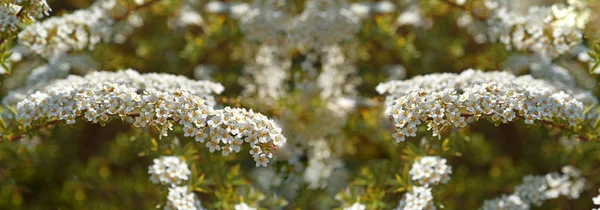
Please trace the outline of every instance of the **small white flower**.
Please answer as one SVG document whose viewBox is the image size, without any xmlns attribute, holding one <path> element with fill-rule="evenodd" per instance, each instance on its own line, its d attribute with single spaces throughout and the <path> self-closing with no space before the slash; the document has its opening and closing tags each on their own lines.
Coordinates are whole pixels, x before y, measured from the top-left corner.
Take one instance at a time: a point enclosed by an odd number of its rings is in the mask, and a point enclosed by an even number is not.
<svg viewBox="0 0 600 210">
<path fill-rule="evenodd" d="M 265 154 L 264 153 L 262 154 L 257 155 L 259 156 L 255 156 L 256 166 L 257 167 L 261 166 L 266 167 L 269 162 L 269 160 Z"/>
</svg>

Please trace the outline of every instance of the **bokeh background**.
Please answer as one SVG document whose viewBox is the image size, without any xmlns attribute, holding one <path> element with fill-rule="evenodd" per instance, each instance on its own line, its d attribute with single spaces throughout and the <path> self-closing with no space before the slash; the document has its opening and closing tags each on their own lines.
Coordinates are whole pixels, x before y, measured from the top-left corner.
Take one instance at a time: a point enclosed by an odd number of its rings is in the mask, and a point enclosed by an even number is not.
<svg viewBox="0 0 600 210">
<path fill-rule="evenodd" d="M 354 76 L 360 80 L 356 93 L 356 108 L 342 119 L 330 117 L 324 110 L 325 103 L 317 96 L 304 93 L 292 79 L 286 83 L 287 95 L 267 106 L 260 103 L 260 99 L 243 94 L 244 88 L 241 83 L 249 47 L 237 20 L 226 15 L 206 11 L 207 1 L 197 1 L 195 9 L 202 17 L 200 25 L 177 26 L 173 18 L 180 6 L 180 1 L 165 0 L 138 12 L 143 24 L 121 43 L 98 44 L 94 50 L 74 53 L 76 64 L 70 66 L 69 73 L 81 75 L 97 70 L 115 71 L 130 68 L 143 72 L 163 72 L 219 82 L 225 86 L 225 92 L 217 97 L 219 106 L 245 107 L 260 111 L 280 123 L 287 138 L 303 151 L 295 159 L 306 166 L 312 154 L 309 149 L 321 141 L 328 145 L 332 154 L 324 159 L 334 158 L 340 162 L 323 188 L 310 187 L 301 175 L 294 175 L 286 159 L 294 156 L 284 154 L 270 165 L 271 172 L 258 171 L 247 157 L 247 147 L 240 154 L 227 156 L 209 155 L 204 145 L 195 144 L 177 128 L 169 137 L 158 139 L 158 131 L 151 129 L 134 129 L 128 123 L 113 121 L 105 126 L 80 122 L 74 125 L 60 125 L 18 142 L 0 142 L 0 209 L 155 209 L 164 203 L 167 190 L 150 183 L 147 170 L 153 159 L 161 155 L 183 155 L 199 177 L 202 173 L 206 180 L 197 194 L 205 207 L 217 209 L 229 209 L 242 198 L 269 209 L 329 209 L 342 206 L 337 193 L 357 192 L 374 204 L 368 208 L 385 209 L 395 208 L 403 192 L 394 192 L 396 176 L 407 177 L 406 171 L 416 156 L 439 155 L 448 159 L 454 170 L 450 182 L 434 189 L 434 201 L 446 209 L 476 209 L 487 199 L 510 193 L 525 175 L 559 171 L 563 165 L 572 165 L 581 169 L 588 182 L 579 200 L 553 199 L 536 209 L 592 209 L 591 198 L 597 195 L 600 181 L 600 147 L 597 141 L 581 142 L 565 136 L 557 130 L 538 125 L 528 126 L 520 122 L 498 126 L 482 121 L 463 129 L 448 129 L 441 139 L 433 137 L 423 127 L 417 136 L 397 145 L 392 136 L 393 126 L 383 115 L 383 97 L 377 94 L 374 87 L 381 82 L 437 72 L 459 72 L 472 67 L 486 71 L 507 70 L 519 74 L 528 74 L 531 70 L 518 57 L 529 55 L 525 52 L 508 51 L 502 44 L 477 41 L 469 26 L 477 24 L 464 20 L 464 12 L 436 0 L 411 1 L 407 0 L 390 1 L 396 6 L 393 12 L 377 14 L 363 20 L 354 39 L 343 44 L 346 53 L 352 53 L 357 70 Z M 48 62 L 41 58 L 33 58 L 14 65 L 12 75 L 0 75 L 0 97 L 21 86 L 34 68 Z M 588 74 L 588 66 L 568 55 L 556 59 L 555 63 L 569 70 L 581 88 L 599 95 L 597 76 Z M 585 32 L 584 46 L 591 46 L 600 39 L 600 1 L 588 1 L 594 14 Z M 78 0 L 48 0 L 54 17 L 90 6 L 94 1 Z M 291 71 L 300 78 L 304 75 L 300 64 L 307 58 L 298 51 L 290 50 Z M 559 1 L 529 1 L 515 1 L 514 9 L 523 9 L 530 5 L 544 5 Z M 305 1 L 288 0 L 285 6 L 290 13 L 300 13 Z M 417 10 L 419 14 L 418 19 L 406 24 L 399 24 L 399 17 Z M 277 186 L 267 186 L 261 178 L 281 181 Z"/>
</svg>

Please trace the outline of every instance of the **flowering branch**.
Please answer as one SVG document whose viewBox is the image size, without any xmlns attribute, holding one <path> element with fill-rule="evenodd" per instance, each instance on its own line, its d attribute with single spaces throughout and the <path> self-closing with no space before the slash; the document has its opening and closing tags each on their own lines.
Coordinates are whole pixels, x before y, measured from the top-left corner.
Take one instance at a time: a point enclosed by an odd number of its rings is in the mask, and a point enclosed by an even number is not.
<svg viewBox="0 0 600 210">
<path fill-rule="evenodd" d="M 115 2 L 108 2 L 100 1 L 95 3 L 87 9 L 78 10 L 60 17 L 54 17 L 47 19 L 42 22 L 34 23 L 18 34 L 19 43 L 45 58 L 50 59 L 55 59 L 68 52 L 86 49 L 92 49 L 101 41 L 110 41 L 114 32 L 113 24 L 128 17 L 134 12 L 138 10 L 152 5 L 161 0 L 151 0 L 128 10 L 123 15 L 114 16 L 114 11 L 121 7 Z"/>
<path fill-rule="evenodd" d="M 214 109 L 204 99 L 185 90 L 177 88 L 168 92 L 152 89 L 152 85 L 160 88 L 160 84 L 147 84 L 149 88 L 140 93 L 138 87 L 130 83 L 117 81 L 109 82 L 100 78 L 99 81 L 88 80 L 87 82 L 71 84 L 59 81 L 60 85 L 51 87 L 42 92 L 38 91 L 17 104 L 16 119 L 20 128 L 31 126 L 35 129 L 40 129 L 64 121 L 68 124 L 73 124 L 79 119 L 94 123 L 107 123 L 112 118 L 131 118 L 134 127 L 154 126 L 159 128 L 162 136 L 167 136 L 172 127 L 176 123 L 183 126 L 184 136 L 194 137 L 196 141 L 203 143 L 208 139 L 206 146 L 211 152 L 221 151 L 224 156 L 240 151 L 243 142 L 249 143 L 252 148 L 250 154 L 254 157 L 257 166 L 266 166 L 272 156 L 271 150 L 285 144 L 286 140 L 278 126 L 264 115 L 243 109 L 234 108 Z M 10 140 L 19 140 L 23 135 L 10 137 Z M 71 81 L 76 79 L 71 78 L 64 81 Z"/>
<path fill-rule="evenodd" d="M 501 197 L 491 200 L 486 200 L 480 210 L 507 209 L 530 209 L 530 205 L 540 206 L 545 200 L 557 198 L 562 195 L 567 197 L 569 199 L 578 199 L 586 184 L 586 180 L 581 176 L 581 172 L 577 169 L 571 166 L 564 166 L 562 169 L 562 174 L 555 172 L 544 175 L 528 175 L 524 177 L 521 184 L 515 187 L 515 191 L 510 195 L 502 195 Z"/>
<path fill-rule="evenodd" d="M 516 77 L 507 73 L 501 73 L 493 72 L 489 73 L 472 70 L 467 70 L 458 75 L 449 73 L 439 75 L 435 74 L 417 77 L 406 81 L 394 81 L 381 84 L 376 89 L 381 93 L 392 93 L 386 100 L 386 113 L 392 117 L 397 131 L 393 135 L 397 142 L 402 142 L 408 136 L 416 136 L 417 126 L 425 122 L 434 135 L 438 136 L 441 129 L 447 126 L 466 127 L 471 119 L 477 120 L 481 117 L 486 117 L 497 123 L 508 123 L 517 118 L 523 118 L 526 124 L 532 124 L 536 121 L 564 129 L 577 129 L 576 125 L 584 120 L 583 104 L 564 92 L 543 81 L 534 79 L 529 76 Z M 583 140 L 589 140 L 584 136 L 578 136 Z"/>
<path fill-rule="evenodd" d="M 530 8 L 526 15 L 522 15 L 516 12 L 510 10 L 508 5 L 504 1 L 492 0 L 486 1 L 484 4 L 489 14 L 487 17 L 479 15 L 472 10 L 462 5 L 455 3 L 450 0 L 439 0 L 450 6 L 461 9 L 472 16 L 476 19 L 485 22 L 488 26 L 489 36 L 492 41 L 499 41 L 505 45 L 506 49 L 526 50 L 534 53 L 547 60 L 551 60 L 569 51 L 582 41 L 582 31 L 589 20 L 590 15 L 590 11 L 583 2 L 577 1 L 569 1 L 568 4 L 555 4 L 551 6 L 538 6 Z"/>
</svg>

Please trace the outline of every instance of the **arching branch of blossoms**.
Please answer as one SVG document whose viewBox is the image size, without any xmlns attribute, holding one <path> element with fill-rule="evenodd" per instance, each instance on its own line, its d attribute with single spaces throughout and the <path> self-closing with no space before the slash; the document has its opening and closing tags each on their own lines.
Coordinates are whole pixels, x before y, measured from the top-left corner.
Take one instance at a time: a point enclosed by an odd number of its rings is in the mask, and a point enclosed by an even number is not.
<svg viewBox="0 0 600 210">
<path fill-rule="evenodd" d="M 583 109 L 583 104 L 564 92 L 541 80 L 534 79 L 529 76 L 516 77 L 508 73 L 498 72 L 492 72 L 488 73 L 474 70 L 467 70 L 460 74 L 434 74 L 423 76 L 419 76 L 407 81 L 394 81 L 381 84 L 376 89 L 381 93 L 390 93 L 386 100 L 386 113 L 392 117 L 397 131 L 393 135 L 398 142 L 404 141 L 405 137 L 416 136 L 417 126 L 421 124 L 427 124 L 429 130 L 433 131 L 433 136 L 438 136 L 441 129 L 445 127 L 466 127 L 471 119 L 476 120 L 482 117 L 486 118 L 496 123 L 507 123 L 519 118 L 524 120 L 525 124 L 533 124 L 537 122 L 567 130 L 577 131 L 584 120 Z M 590 140 L 585 135 L 579 135 L 580 139 L 585 141 Z"/>
<path fill-rule="evenodd" d="M 125 119 L 130 118 L 134 127 L 142 127 L 151 126 L 160 128 L 161 136 L 167 136 L 173 125 L 178 124 L 183 127 L 184 136 L 194 137 L 196 141 L 203 143 L 208 139 L 206 146 L 211 152 L 220 151 L 226 156 L 234 152 L 239 152 L 243 143 L 249 143 L 251 148 L 250 153 L 254 158 L 258 166 L 266 166 L 272 156 L 271 150 L 284 145 L 286 141 L 281 130 L 274 122 L 263 115 L 249 110 L 234 108 L 215 109 L 200 95 L 196 95 L 184 88 L 197 87 L 189 84 L 194 81 L 189 81 L 182 83 L 172 82 L 182 78 L 162 76 L 162 82 L 149 80 L 142 84 L 130 82 L 126 77 L 121 80 L 106 81 L 113 76 L 122 74 L 118 73 L 103 73 L 109 75 L 104 78 L 87 78 L 74 76 L 58 82 L 53 86 L 34 93 L 17 104 L 16 122 L 14 126 L 19 127 L 18 131 L 23 132 L 27 126 L 37 130 L 64 121 L 68 124 L 74 124 L 78 119 L 94 123 L 106 123 L 115 118 Z M 16 141 L 23 137 L 22 133 L 9 138 Z M 146 89 L 140 90 L 138 85 L 143 85 Z M 169 78 L 173 84 L 167 86 Z"/>
</svg>

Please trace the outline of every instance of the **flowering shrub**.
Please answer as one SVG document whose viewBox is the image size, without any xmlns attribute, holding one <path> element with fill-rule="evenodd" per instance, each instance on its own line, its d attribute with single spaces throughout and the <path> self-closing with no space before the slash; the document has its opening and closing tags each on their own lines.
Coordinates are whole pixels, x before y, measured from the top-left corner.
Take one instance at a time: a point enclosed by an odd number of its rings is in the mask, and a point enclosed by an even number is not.
<svg viewBox="0 0 600 210">
<path fill-rule="evenodd" d="M 421 210 L 444 209 L 599 209 L 600 111 L 598 100 L 600 89 L 600 1 L 586 0 L 547 1 L 543 0 L 415 0 L 393 1 L 328 0 L 243 0 L 239 1 L 143 0 L 0 0 L 0 209 L 224 209 L 245 210 L 268 209 Z"/>
</svg>

